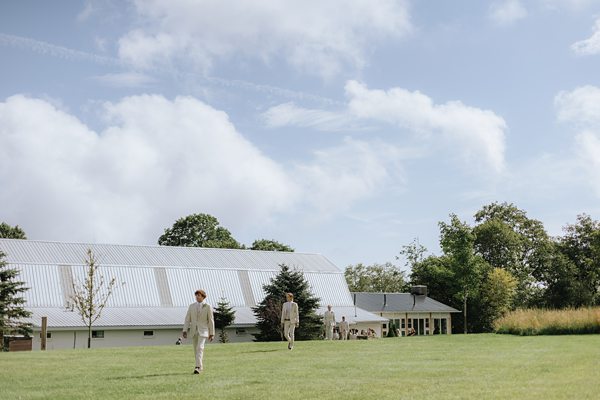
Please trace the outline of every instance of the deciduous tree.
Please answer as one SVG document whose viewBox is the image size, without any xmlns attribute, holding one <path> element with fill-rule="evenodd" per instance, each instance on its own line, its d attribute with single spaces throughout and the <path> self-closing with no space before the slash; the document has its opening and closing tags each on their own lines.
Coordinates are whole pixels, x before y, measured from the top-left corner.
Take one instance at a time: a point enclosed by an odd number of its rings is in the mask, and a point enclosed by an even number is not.
<svg viewBox="0 0 600 400">
<path fill-rule="evenodd" d="M 91 347 L 92 324 L 100 317 L 103 310 L 112 293 L 116 283 L 116 278 L 111 278 L 107 283 L 99 270 L 100 266 L 96 258 L 91 249 L 87 249 L 85 261 L 86 268 L 85 277 L 82 281 L 74 280 L 73 285 L 73 293 L 71 297 L 73 303 L 73 307 L 77 310 L 83 322 L 88 327 L 88 337 L 87 348 Z"/>
<path fill-rule="evenodd" d="M 13 227 L 3 222 L 1 223 L 0 224 L 0 238 L 17 239 L 27 239 L 25 232 L 17 225 Z"/>
<path fill-rule="evenodd" d="M 206 214 L 194 214 L 181 218 L 176 221 L 171 228 L 167 228 L 164 233 L 158 240 L 158 245 L 171 246 L 198 247 L 239 249 L 243 247 L 233 238 L 229 230 L 219 225 L 219 221 L 213 216 Z"/>
</svg>

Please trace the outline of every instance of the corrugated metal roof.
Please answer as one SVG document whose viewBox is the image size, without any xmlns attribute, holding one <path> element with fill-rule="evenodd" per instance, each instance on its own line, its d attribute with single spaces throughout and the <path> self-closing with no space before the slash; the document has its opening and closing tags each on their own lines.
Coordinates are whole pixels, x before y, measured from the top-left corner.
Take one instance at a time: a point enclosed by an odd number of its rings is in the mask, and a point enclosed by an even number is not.
<svg viewBox="0 0 600 400">
<path fill-rule="evenodd" d="M 409 293 L 377 293 L 353 292 L 352 297 L 356 299 L 356 305 L 370 312 L 461 312 L 453 308 L 426 296 L 414 296 Z"/>
<path fill-rule="evenodd" d="M 313 294 L 319 297 L 323 312 L 327 304 L 347 308 L 349 316 L 354 314 L 353 302 L 342 272 L 322 255 L 240 250 L 150 246 L 98 245 L 0 239 L 0 250 L 6 254 L 6 261 L 20 271 L 20 277 L 30 289 L 24 295 L 28 309 L 34 311 L 34 318 L 44 313 L 54 321 L 54 326 L 83 326 L 77 313 L 68 312 L 73 283 L 84 282 L 86 268 L 84 262 L 86 252 L 89 247 L 98 258 L 99 272 L 107 282 L 115 277 L 116 285 L 101 318 L 94 326 L 144 326 L 181 325 L 183 320 L 180 309 L 185 310 L 194 300 L 193 292 L 200 287 L 208 292 L 207 300 L 214 308 L 222 296 L 240 313 L 235 324 L 253 324 L 257 321 L 249 308 L 262 301 L 265 295 L 263 288 L 279 272 L 281 263 L 304 272 Z M 358 309 L 356 318 L 361 321 L 379 321 L 380 317 Z M 33 322 L 39 326 L 39 319 Z"/>
<path fill-rule="evenodd" d="M 325 257 L 318 254 L 226 249 L 162 246 L 119 245 L 107 244 L 69 243 L 10 239 L 0 239 L 0 250 L 6 254 L 8 263 L 84 265 L 87 250 L 91 249 L 101 265 L 153 267 L 158 266 L 217 269 L 279 270 L 279 265 L 284 264 L 292 268 L 297 268 L 303 271 L 327 272 L 341 272 L 341 270 Z"/>
</svg>

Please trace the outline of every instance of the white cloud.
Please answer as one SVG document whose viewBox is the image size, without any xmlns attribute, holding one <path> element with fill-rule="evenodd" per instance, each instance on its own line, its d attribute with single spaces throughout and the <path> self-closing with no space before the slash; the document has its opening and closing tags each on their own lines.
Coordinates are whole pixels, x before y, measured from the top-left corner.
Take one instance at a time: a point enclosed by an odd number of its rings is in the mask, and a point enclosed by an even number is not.
<svg viewBox="0 0 600 400">
<path fill-rule="evenodd" d="M 600 19 L 597 19 L 594 26 L 592 36 L 587 39 L 575 43 L 570 47 L 576 54 L 581 55 L 594 55 L 600 53 Z"/>
<path fill-rule="evenodd" d="M 598 197 L 600 197 L 600 137 L 599 132 L 583 131 L 576 136 L 576 142 L 579 160 L 589 182 Z"/>
<path fill-rule="evenodd" d="M 215 62 L 238 56 L 269 62 L 272 58 L 281 58 L 297 69 L 324 77 L 332 77 L 346 67 L 361 69 L 365 64 L 365 54 L 370 50 L 369 46 L 388 37 L 401 38 L 411 31 L 407 1 L 381 0 L 375 6 L 369 0 L 333 0 L 324 2 L 317 0 L 296 0 L 283 2 L 276 0 L 223 2 L 217 1 L 191 2 L 187 0 L 161 1 L 139 1 L 134 1 L 141 24 L 119 40 L 119 52 L 122 59 L 137 67 L 146 68 L 159 64 L 176 65 L 188 63 L 205 71 L 209 70 Z"/>
<path fill-rule="evenodd" d="M 600 126 L 600 88 L 588 85 L 576 89 L 570 92 L 565 91 L 559 92 L 555 98 L 555 106 L 557 109 L 559 120 L 565 122 L 573 122 L 577 124 L 593 125 Z"/>
<path fill-rule="evenodd" d="M 501 172 L 504 168 L 504 161 L 505 137 L 506 124 L 504 120 L 491 111 L 467 106 L 459 101 L 454 101 L 437 105 L 427 96 L 417 91 L 413 92 L 400 88 L 393 88 L 387 91 L 377 90 L 369 90 L 366 86 L 355 81 L 349 81 L 346 85 L 346 92 L 350 100 L 349 105 L 350 112 L 358 117 L 387 122 L 414 132 L 420 133 L 427 137 L 435 135 L 437 141 L 439 136 L 472 167 L 484 167 L 495 172 Z"/>
<path fill-rule="evenodd" d="M 137 96 L 106 104 L 106 116 L 109 126 L 101 133 L 94 132 L 72 116 L 55 108 L 47 102 L 18 95 L 9 98 L 0 105 L 0 206 L 4 219 L 15 221 L 27 231 L 30 237 L 43 239 L 132 243 L 154 243 L 163 230 L 180 217 L 195 212 L 207 212 L 217 216 L 224 225 L 232 229 L 266 218 L 291 206 L 295 201 L 297 190 L 281 166 L 266 157 L 236 131 L 225 114 L 193 98 L 179 97 L 172 101 L 160 96 Z"/>
<path fill-rule="evenodd" d="M 400 88 L 393 88 L 387 91 L 369 89 L 363 84 L 353 81 L 348 81 L 345 88 L 348 99 L 347 109 L 337 112 L 300 108 L 288 102 L 271 108 L 262 115 L 268 126 L 275 127 L 289 126 L 310 127 L 321 130 L 331 130 L 340 131 L 363 128 L 370 122 L 390 124 L 413 133 L 434 146 L 441 141 L 443 145 L 443 151 L 449 151 L 459 155 L 468 167 L 501 174 L 505 167 L 504 157 L 506 124 L 503 119 L 491 111 L 468 106 L 459 101 L 453 101 L 438 105 L 434 104 L 431 98 L 417 91 L 413 92 Z"/>
<path fill-rule="evenodd" d="M 293 126 L 314 128 L 318 130 L 329 131 L 338 131 L 350 129 L 357 122 L 351 116 L 345 113 L 335 112 L 313 109 L 308 109 L 296 106 L 294 103 L 285 103 L 272 107 L 262 115 L 268 127 L 275 128 L 286 126 Z"/>
<path fill-rule="evenodd" d="M 489 14 L 490 19 L 496 24 L 503 26 L 512 24 L 517 21 L 526 17 L 527 15 L 527 11 L 520 0 L 503 0 L 505 1 L 493 3 L 490 7 Z"/>
<path fill-rule="evenodd" d="M 376 195 L 384 189 L 391 190 L 396 186 L 404 184 L 404 173 L 400 162 L 409 157 L 402 149 L 382 142 L 368 142 L 345 138 L 341 145 L 327 149 L 316 151 L 312 162 L 302 165 L 298 165 L 296 173 L 306 193 L 306 201 L 313 205 L 321 214 L 328 214 L 346 211 L 353 203 Z"/>
<path fill-rule="evenodd" d="M 575 144 L 579 171 L 583 173 L 588 185 L 592 187 L 598 196 L 600 196 L 600 88 L 592 86 L 583 86 L 569 92 L 564 91 L 559 93 L 555 98 L 555 105 L 557 109 L 558 117 L 560 121 L 573 124 L 578 131 L 575 137 Z"/>
</svg>

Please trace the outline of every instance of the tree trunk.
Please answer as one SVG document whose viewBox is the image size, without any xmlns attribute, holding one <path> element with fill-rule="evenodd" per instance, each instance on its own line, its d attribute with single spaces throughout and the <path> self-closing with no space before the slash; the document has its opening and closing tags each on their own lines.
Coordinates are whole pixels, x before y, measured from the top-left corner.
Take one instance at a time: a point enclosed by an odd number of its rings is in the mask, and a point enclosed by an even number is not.
<svg viewBox="0 0 600 400">
<path fill-rule="evenodd" d="M 467 334 L 467 294 L 465 293 L 463 297 L 463 307 L 464 325 L 464 334 Z"/>
</svg>

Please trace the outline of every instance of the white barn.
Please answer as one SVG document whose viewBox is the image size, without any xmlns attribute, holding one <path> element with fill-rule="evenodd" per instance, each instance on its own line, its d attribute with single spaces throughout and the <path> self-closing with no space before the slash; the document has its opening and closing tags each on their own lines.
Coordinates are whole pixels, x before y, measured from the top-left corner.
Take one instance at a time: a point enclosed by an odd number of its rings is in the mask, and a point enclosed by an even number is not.
<svg viewBox="0 0 600 400">
<path fill-rule="evenodd" d="M 87 346 L 87 329 L 77 311 L 72 309 L 71 300 L 73 281 L 83 281 L 86 268 L 84 260 L 88 249 L 92 250 L 100 266 L 100 272 L 107 280 L 114 277 L 118 283 L 101 316 L 93 325 L 92 347 L 136 346 L 141 345 L 173 345 L 180 335 L 187 306 L 194 301 L 195 289 L 205 289 L 208 295 L 207 300 L 214 308 L 221 297 L 225 297 L 236 312 L 234 324 L 228 328 L 230 342 L 254 340 L 256 319 L 251 309 L 264 298 L 263 286 L 280 271 L 281 263 L 302 271 L 314 294 L 321 299 L 318 314 L 324 312 L 328 303 L 334 307 L 339 319 L 343 315 L 358 329 L 373 328 L 379 336 L 388 319 L 355 307 L 342 271 L 325 257 L 317 254 L 204 248 L 73 243 L 7 239 L 0 239 L 0 251 L 6 255 L 5 262 L 21 271 L 19 277 L 30 288 L 25 294 L 26 306 L 32 313 L 31 321 L 34 327 L 33 350 L 40 350 L 41 320 L 47 316 L 47 349 L 82 348 Z"/>
</svg>

